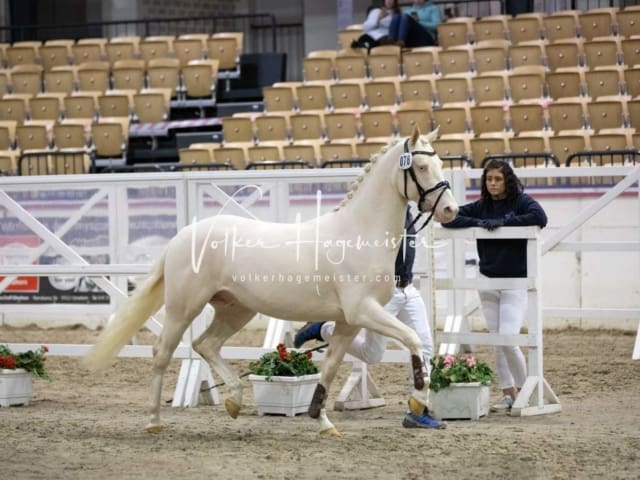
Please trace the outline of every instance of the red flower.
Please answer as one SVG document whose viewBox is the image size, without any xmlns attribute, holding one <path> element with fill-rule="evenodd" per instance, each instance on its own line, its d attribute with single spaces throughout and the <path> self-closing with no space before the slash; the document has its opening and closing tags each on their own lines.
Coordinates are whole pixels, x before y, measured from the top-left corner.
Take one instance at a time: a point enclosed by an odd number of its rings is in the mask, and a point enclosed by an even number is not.
<svg viewBox="0 0 640 480">
<path fill-rule="evenodd" d="M 310 359 L 312 358 L 312 353 L 311 351 L 307 351 L 306 354 L 307 358 Z"/>
<path fill-rule="evenodd" d="M 281 343 L 277 345 L 277 349 L 279 356 L 280 360 L 286 360 L 290 357 L 284 344 Z"/>
<path fill-rule="evenodd" d="M 45 353 L 48 353 L 49 351 L 48 346 L 43 346 L 43 349 Z"/>
<path fill-rule="evenodd" d="M 16 361 L 15 357 L 6 355 L 8 356 L 0 356 L 0 368 L 11 369 L 16 369 Z"/>
</svg>

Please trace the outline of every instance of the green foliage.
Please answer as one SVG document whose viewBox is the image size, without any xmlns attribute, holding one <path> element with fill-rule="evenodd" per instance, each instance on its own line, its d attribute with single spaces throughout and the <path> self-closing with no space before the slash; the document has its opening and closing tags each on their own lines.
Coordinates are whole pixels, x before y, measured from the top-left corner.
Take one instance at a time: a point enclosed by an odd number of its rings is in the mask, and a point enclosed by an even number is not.
<svg viewBox="0 0 640 480">
<path fill-rule="evenodd" d="M 484 385 L 490 385 L 494 378 L 494 374 L 490 367 L 484 362 L 477 362 L 472 355 L 464 355 L 457 357 L 447 355 L 445 356 L 438 356 L 431 359 L 430 389 L 436 392 L 446 387 L 452 383 L 469 383 L 478 382 Z"/>
<path fill-rule="evenodd" d="M 40 378 L 50 380 L 53 378 L 46 372 L 44 364 L 46 360 L 45 354 L 48 352 L 48 347 L 42 346 L 36 350 L 31 350 L 20 353 L 13 353 L 7 345 L 0 345 L 0 368 L 11 369 L 16 369 L 20 368 L 26 370 L 34 376 Z"/>
<path fill-rule="evenodd" d="M 252 374 L 264 376 L 268 379 L 274 376 L 287 376 L 287 377 L 308 375 L 318 373 L 318 368 L 311 360 L 311 352 L 306 352 L 288 351 L 283 343 L 277 346 L 277 351 L 264 354 L 258 362 L 250 362 L 249 369 Z"/>
</svg>

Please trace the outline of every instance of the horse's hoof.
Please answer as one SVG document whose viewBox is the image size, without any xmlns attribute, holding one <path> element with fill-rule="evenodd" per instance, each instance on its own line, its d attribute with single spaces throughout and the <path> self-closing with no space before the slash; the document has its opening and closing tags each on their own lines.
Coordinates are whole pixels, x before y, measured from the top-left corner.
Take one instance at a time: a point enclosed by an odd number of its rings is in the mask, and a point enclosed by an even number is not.
<svg viewBox="0 0 640 480">
<path fill-rule="evenodd" d="M 408 401 L 409 408 L 410 410 L 414 415 L 419 416 L 423 414 L 425 406 L 424 404 L 416 399 L 412 396 L 411 396 Z"/>
<path fill-rule="evenodd" d="M 334 436 L 341 436 L 341 434 L 336 428 L 332 426 L 332 427 L 325 429 L 321 431 L 320 432 L 321 435 Z"/>
<path fill-rule="evenodd" d="M 241 409 L 241 406 L 237 404 L 232 400 L 230 399 L 226 399 L 225 402 L 225 408 L 227 412 L 233 419 L 237 418 Z"/>
<path fill-rule="evenodd" d="M 149 433 L 153 433 L 155 434 L 160 433 L 164 430 L 164 426 L 160 424 L 150 424 L 145 427 L 145 430 Z"/>
</svg>

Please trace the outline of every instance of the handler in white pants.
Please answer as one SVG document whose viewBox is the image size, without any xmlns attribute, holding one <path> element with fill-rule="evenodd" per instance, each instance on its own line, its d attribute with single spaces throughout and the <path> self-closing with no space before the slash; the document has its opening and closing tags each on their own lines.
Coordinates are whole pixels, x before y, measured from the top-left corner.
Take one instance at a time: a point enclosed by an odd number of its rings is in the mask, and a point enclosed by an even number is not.
<svg viewBox="0 0 640 480">
<path fill-rule="evenodd" d="M 414 239 L 416 232 L 411 226 L 412 218 L 408 209 L 405 221 L 406 236 L 411 240 L 406 242 L 406 251 L 401 247 L 397 255 L 395 265 L 396 285 L 392 298 L 385 306 L 385 310 L 396 317 L 416 332 L 422 344 L 423 357 L 427 373 L 430 374 L 430 360 L 433 349 L 433 341 L 427 317 L 425 305 L 418 291 L 412 284 L 415 253 Z M 384 336 L 367 329 L 362 329 L 356 336 L 347 350 L 348 353 L 368 364 L 380 362 L 389 339 Z M 310 340 L 317 340 L 330 342 L 335 328 L 335 322 L 318 322 L 307 324 L 295 335 L 294 347 L 299 348 L 306 342 Z M 430 416 L 427 407 L 422 415 L 415 415 L 409 411 L 403 420 L 402 425 L 407 428 L 445 428 L 446 424 L 437 420 Z"/>
<path fill-rule="evenodd" d="M 396 286 L 392 298 L 385 306 L 386 311 L 400 320 L 418 334 L 422 344 L 423 357 L 426 363 L 427 372 L 430 373 L 430 360 L 433 349 L 433 341 L 427 318 L 425 305 L 419 292 L 412 283 L 403 288 Z M 368 364 L 373 364 L 381 361 L 389 338 L 367 329 L 361 329 L 346 352 Z M 335 322 L 325 322 L 321 328 L 321 338 L 329 343 L 335 328 Z"/>
</svg>

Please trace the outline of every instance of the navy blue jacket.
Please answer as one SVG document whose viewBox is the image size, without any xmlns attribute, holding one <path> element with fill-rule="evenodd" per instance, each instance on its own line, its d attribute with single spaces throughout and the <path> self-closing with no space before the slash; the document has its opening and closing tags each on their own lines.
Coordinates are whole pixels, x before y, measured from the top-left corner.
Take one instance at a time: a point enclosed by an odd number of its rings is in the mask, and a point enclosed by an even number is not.
<svg viewBox="0 0 640 480">
<path fill-rule="evenodd" d="M 525 193 L 520 193 L 516 198 L 515 202 L 511 203 L 504 200 L 492 200 L 485 202 L 481 199 L 460 207 L 457 217 L 451 222 L 442 225 L 447 228 L 460 228 L 481 226 L 482 219 L 504 219 L 504 226 L 537 226 L 544 227 L 547 223 L 547 216 L 539 203 Z M 480 239 L 477 242 L 477 248 L 480 261 L 479 269 L 482 274 L 488 277 L 527 277 L 526 248 L 526 239 L 498 239 L 494 240 Z"/>
<path fill-rule="evenodd" d="M 406 248 L 406 255 L 405 255 L 403 246 L 405 242 L 403 237 L 395 263 L 395 274 L 397 279 L 407 280 L 411 281 L 413 278 L 413 274 L 412 270 L 415 258 L 415 239 L 416 231 L 414 227 L 409 228 L 413 220 L 409 209 L 407 208 L 405 222 Z"/>
</svg>

